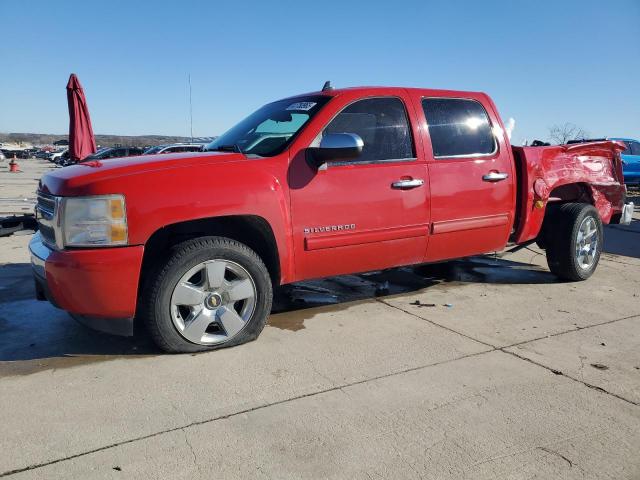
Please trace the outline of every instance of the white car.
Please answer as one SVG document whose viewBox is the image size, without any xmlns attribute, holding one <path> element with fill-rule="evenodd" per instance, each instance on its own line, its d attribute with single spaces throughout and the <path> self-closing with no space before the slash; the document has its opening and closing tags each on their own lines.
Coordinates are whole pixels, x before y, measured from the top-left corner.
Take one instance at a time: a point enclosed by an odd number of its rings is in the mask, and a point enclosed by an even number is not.
<svg viewBox="0 0 640 480">
<path fill-rule="evenodd" d="M 58 162 L 64 154 L 68 152 L 68 149 L 64 149 L 64 150 L 57 152 L 53 153 L 49 158 L 50 161 L 54 163 L 58 163 Z"/>
<path fill-rule="evenodd" d="M 179 144 L 161 145 L 149 148 L 144 153 L 144 155 L 155 154 L 162 154 L 182 152 L 195 152 L 202 151 L 204 144 L 187 144 L 181 143 Z"/>
</svg>

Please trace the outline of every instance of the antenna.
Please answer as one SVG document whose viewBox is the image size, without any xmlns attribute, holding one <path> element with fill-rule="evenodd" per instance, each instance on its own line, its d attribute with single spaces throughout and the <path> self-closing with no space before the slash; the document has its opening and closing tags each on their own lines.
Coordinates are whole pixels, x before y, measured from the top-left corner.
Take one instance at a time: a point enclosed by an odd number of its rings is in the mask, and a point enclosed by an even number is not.
<svg viewBox="0 0 640 480">
<path fill-rule="evenodd" d="M 192 94 L 191 79 L 190 74 L 188 74 L 189 96 L 189 101 L 190 123 L 190 131 L 191 143 L 193 143 L 193 121 L 192 100 Z"/>
<path fill-rule="evenodd" d="M 323 86 L 322 91 L 329 91 L 333 90 L 333 87 L 331 85 L 331 81 L 329 80 L 325 82 Z"/>
</svg>

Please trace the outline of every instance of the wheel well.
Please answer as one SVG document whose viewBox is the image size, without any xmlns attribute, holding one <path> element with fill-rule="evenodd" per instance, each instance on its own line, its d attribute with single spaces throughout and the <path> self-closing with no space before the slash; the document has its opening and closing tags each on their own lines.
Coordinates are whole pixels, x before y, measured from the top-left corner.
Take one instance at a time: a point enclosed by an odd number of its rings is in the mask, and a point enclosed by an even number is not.
<svg viewBox="0 0 640 480">
<path fill-rule="evenodd" d="M 565 203 L 569 202 L 588 203 L 593 205 L 593 200 L 588 185 L 581 183 L 573 183 L 559 186 L 552 190 L 549 195 L 549 202 L 554 203 Z"/>
<path fill-rule="evenodd" d="M 268 222 L 263 217 L 246 215 L 248 216 L 230 216 L 209 218 L 189 221 L 169 225 L 159 229 L 148 240 L 145 245 L 139 289 L 140 293 L 150 272 L 152 272 L 158 258 L 162 258 L 174 245 L 190 239 L 205 236 L 221 236 L 233 239 L 246 245 L 257 253 L 264 262 L 268 270 L 274 286 L 279 284 L 280 278 L 280 266 L 277 246 L 273 232 Z"/>
<path fill-rule="evenodd" d="M 547 205 L 544 216 L 543 223 L 536 239 L 538 246 L 544 249 L 547 243 L 547 235 L 553 233 L 550 231 L 552 228 L 552 221 L 551 217 L 559 206 L 566 203 L 583 203 L 595 205 L 589 187 L 583 183 L 573 183 L 559 186 L 555 188 L 550 192 Z"/>
</svg>

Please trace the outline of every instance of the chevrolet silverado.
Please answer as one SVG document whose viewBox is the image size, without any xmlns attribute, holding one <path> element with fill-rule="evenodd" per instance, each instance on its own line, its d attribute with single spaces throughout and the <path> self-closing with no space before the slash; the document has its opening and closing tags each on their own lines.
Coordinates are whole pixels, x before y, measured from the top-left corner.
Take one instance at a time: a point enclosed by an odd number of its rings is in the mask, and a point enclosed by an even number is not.
<svg viewBox="0 0 640 480">
<path fill-rule="evenodd" d="M 308 279 L 449 260 L 536 242 L 545 249 L 550 270 L 564 281 L 586 280 L 596 269 L 603 244 L 603 223 L 629 223 L 633 207 L 626 202 L 620 153 L 626 146 L 615 141 L 540 147 L 512 147 L 493 101 L 484 93 L 407 88 L 368 87 L 341 89 L 330 88 L 273 102 L 257 110 L 199 152 L 88 161 L 49 173 L 41 179 L 36 210 L 40 229 L 29 245 L 38 298 L 50 301 L 84 323 L 108 333 L 133 334 L 135 322 L 143 322 L 156 343 L 167 352 L 191 352 L 240 344 L 258 337 L 271 310 L 273 286 Z"/>
</svg>

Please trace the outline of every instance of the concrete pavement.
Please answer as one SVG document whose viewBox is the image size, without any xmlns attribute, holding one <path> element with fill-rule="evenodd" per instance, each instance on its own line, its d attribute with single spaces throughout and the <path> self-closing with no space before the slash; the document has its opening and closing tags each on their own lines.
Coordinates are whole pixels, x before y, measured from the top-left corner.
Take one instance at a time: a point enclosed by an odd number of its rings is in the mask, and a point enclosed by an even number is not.
<svg viewBox="0 0 640 480">
<path fill-rule="evenodd" d="M 640 479 L 640 253 L 636 254 L 640 221 L 629 227 L 607 227 L 607 251 L 595 275 L 585 283 L 560 283 L 547 272 L 542 254 L 534 248 L 498 259 L 488 256 L 429 267 L 341 277 L 282 289 L 270 322 L 256 342 L 230 349 L 194 355 L 163 355 L 143 339 L 122 339 L 88 331 L 48 304 L 31 299 L 25 235 L 0 239 L 0 477 L 21 479 L 218 478 L 381 478 Z"/>
</svg>

